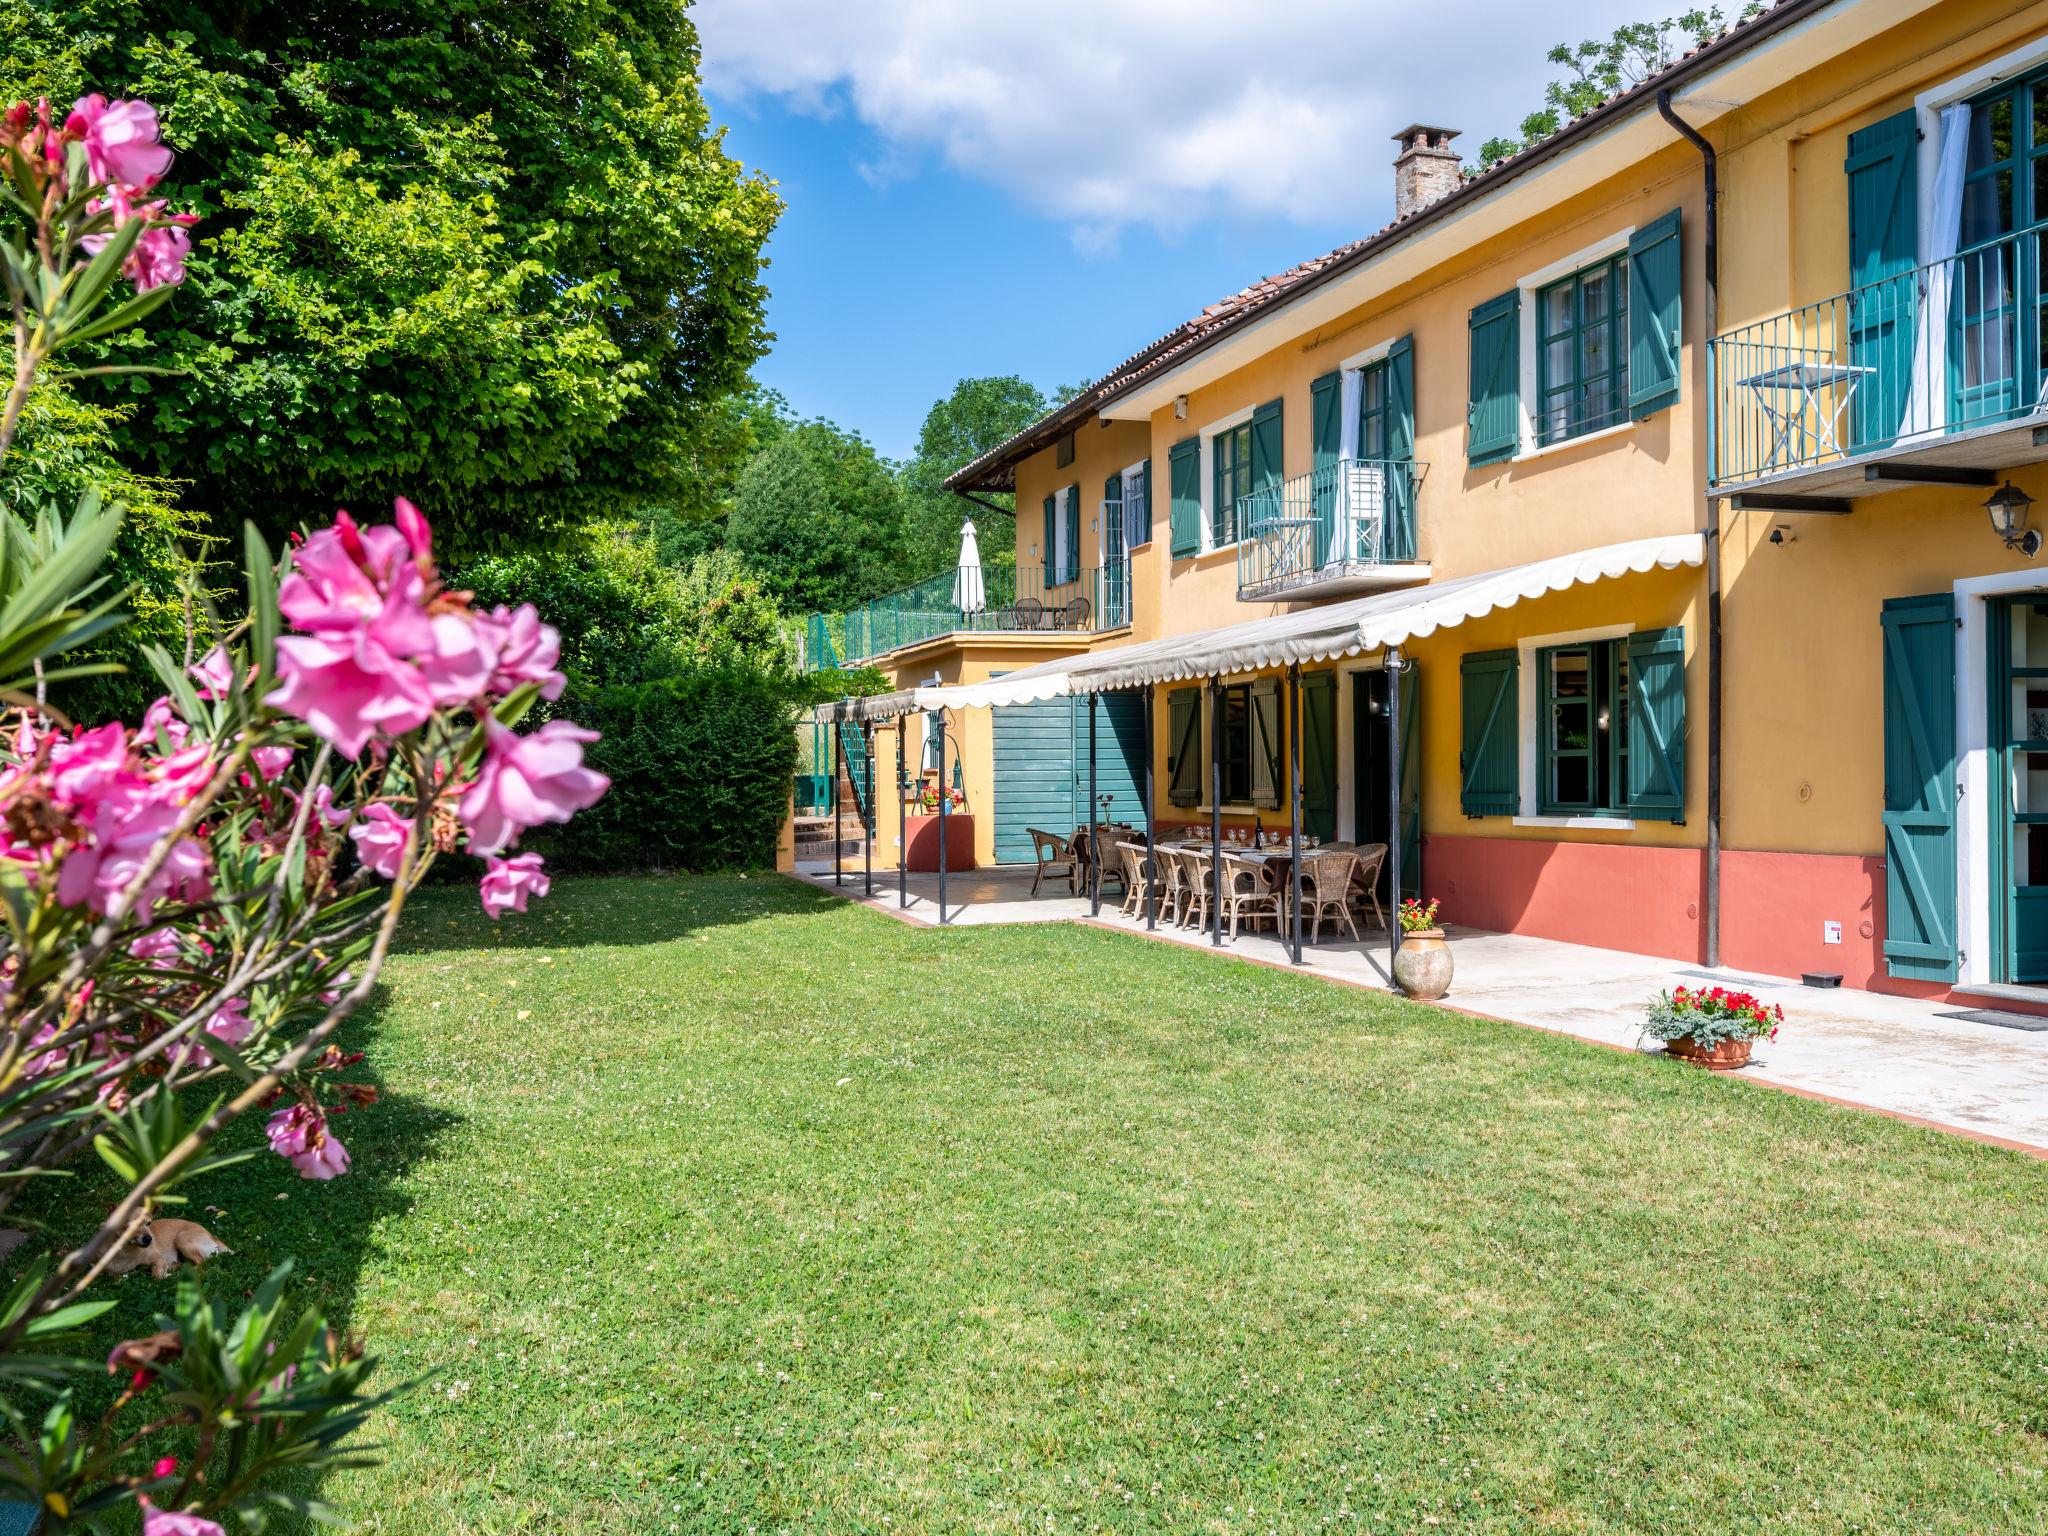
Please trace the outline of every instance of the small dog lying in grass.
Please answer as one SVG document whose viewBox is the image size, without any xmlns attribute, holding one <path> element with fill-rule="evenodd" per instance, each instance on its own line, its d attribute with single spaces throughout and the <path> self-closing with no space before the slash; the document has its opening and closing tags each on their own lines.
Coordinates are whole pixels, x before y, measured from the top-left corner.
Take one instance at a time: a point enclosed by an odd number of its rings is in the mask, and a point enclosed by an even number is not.
<svg viewBox="0 0 2048 1536">
<path fill-rule="evenodd" d="M 162 1279 L 184 1259 L 197 1267 L 212 1257 L 233 1252 L 197 1222 L 179 1219 L 158 1219 L 143 1224 L 128 1242 L 121 1247 L 107 1264 L 105 1273 L 115 1276 L 146 1265 L 155 1278 Z"/>
</svg>

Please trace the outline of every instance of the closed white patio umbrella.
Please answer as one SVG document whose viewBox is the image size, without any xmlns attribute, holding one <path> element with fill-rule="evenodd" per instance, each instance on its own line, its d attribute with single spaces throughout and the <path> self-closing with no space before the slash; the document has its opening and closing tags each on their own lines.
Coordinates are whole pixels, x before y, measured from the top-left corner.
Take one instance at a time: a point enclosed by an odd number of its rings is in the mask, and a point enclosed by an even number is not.
<svg viewBox="0 0 2048 1536">
<path fill-rule="evenodd" d="M 961 547 L 952 596 L 953 606 L 964 615 L 980 614 L 986 607 L 986 594 L 984 578 L 975 529 L 971 519 L 963 523 Z"/>
</svg>

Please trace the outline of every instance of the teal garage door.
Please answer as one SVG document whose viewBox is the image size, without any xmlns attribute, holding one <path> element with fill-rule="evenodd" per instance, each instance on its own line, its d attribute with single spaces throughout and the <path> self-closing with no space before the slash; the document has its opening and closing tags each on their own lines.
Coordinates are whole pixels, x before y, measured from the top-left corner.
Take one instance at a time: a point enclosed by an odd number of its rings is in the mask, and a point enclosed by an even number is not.
<svg viewBox="0 0 2048 1536">
<path fill-rule="evenodd" d="M 1055 699 L 997 708 L 994 712 L 994 849 L 998 863 L 1029 863 L 1034 857 L 1030 827 L 1068 835 L 1086 819 L 1088 700 Z M 1096 794 L 1110 796 L 1110 818 L 1141 825 L 1145 737 L 1142 699 L 1135 695 L 1102 695 L 1096 701 Z"/>
</svg>

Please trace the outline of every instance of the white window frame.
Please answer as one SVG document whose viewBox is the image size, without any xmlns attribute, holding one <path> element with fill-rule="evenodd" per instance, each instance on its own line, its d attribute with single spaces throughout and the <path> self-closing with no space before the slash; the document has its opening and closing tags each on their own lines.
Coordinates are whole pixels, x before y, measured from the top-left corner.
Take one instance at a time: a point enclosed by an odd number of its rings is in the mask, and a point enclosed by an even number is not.
<svg viewBox="0 0 2048 1536">
<path fill-rule="evenodd" d="M 1637 631 L 1635 623 L 1622 623 L 1551 634 L 1523 637 L 1517 640 L 1518 736 L 1518 810 L 1511 822 L 1514 826 L 1593 830 L 1633 831 L 1638 823 L 1632 817 L 1589 815 L 1548 815 L 1539 813 L 1540 740 L 1538 663 L 1541 652 L 1555 647 L 1594 643 L 1626 637 Z"/>
<path fill-rule="evenodd" d="M 1054 494 L 1054 512 L 1053 547 L 1049 564 L 1052 574 L 1051 586 L 1057 587 L 1066 585 L 1078 579 L 1078 570 L 1068 571 L 1065 565 L 1065 552 L 1071 545 L 1075 548 L 1078 562 L 1078 536 L 1070 540 L 1068 536 L 1078 512 L 1073 494 L 1074 487 L 1070 485 L 1056 490 Z"/>
<path fill-rule="evenodd" d="M 1252 405 L 1214 421 L 1200 429 L 1200 554 L 1235 547 L 1236 540 L 1229 544 L 1213 543 L 1214 513 L 1214 437 L 1251 421 L 1257 406 Z"/>
<path fill-rule="evenodd" d="M 2048 35 L 2042 36 L 1986 64 L 1917 94 L 1914 101 L 1917 132 L 1915 169 L 1918 192 L 1916 246 L 1916 262 L 1924 265 L 1930 258 L 1929 214 L 1933 205 L 1934 183 L 1938 167 L 1938 153 L 1928 150 L 1928 146 L 1939 147 L 1939 114 L 1943 108 L 1981 93 L 2007 79 L 2025 74 L 2048 62 Z"/>
<path fill-rule="evenodd" d="M 1539 386 L 1537 293 L 1543 289 L 1587 267 L 1625 253 L 1637 228 L 1632 224 L 1584 248 L 1517 279 L 1518 307 L 1518 441 L 1511 463 L 1535 458 L 1629 432 L 1639 424 L 1632 418 L 1595 431 L 1565 437 L 1551 444 L 1538 444 L 1536 428 Z M 1628 338 L 1624 335 L 1620 343 L 1625 349 Z"/>
<path fill-rule="evenodd" d="M 1125 467 L 1120 474 L 1120 497 L 1127 507 L 1131 498 L 1133 477 L 1144 473 L 1148 460 L 1141 459 Z M 1127 561 L 1133 551 L 1151 542 L 1153 535 L 1149 515 L 1143 523 L 1145 538 L 1134 543 L 1126 539 L 1124 550 Z M 1126 512 L 1124 528 L 1129 529 L 1130 521 Z"/>
</svg>

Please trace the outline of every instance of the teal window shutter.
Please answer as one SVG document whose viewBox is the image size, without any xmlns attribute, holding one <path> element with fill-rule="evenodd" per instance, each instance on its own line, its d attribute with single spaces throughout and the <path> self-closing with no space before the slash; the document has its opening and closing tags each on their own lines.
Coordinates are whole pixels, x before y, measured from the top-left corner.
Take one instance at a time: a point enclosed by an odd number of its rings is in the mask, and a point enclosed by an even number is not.
<svg viewBox="0 0 2048 1536">
<path fill-rule="evenodd" d="M 1143 461 L 1141 472 L 1143 492 L 1138 516 L 1141 530 L 1133 534 L 1132 545 L 1150 542 L 1153 536 L 1156 493 L 1152 459 L 1148 458 Z"/>
<path fill-rule="evenodd" d="M 1255 492 L 1277 487 L 1282 477 L 1283 453 L 1283 401 L 1275 399 L 1257 407 L 1252 418 L 1251 453 L 1252 486 Z"/>
<path fill-rule="evenodd" d="M 1191 438 L 1174 445 L 1169 454 L 1171 541 L 1171 555 L 1176 558 L 1194 554 L 1200 547 L 1201 498 L 1200 483 L 1200 446 L 1198 438 Z"/>
<path fill-rule="evenodd" d="M 1049 589 L 1057 584 L 1057 529 L 1056 496 L 1048 493 L 1043 502 L 1044 536 L 1042 546 L 1042 589 Z"/>
<path fill-rule="evenodd" d="M 1461 660 L 1461 805 L 1467 817 L 1513 815 L 1517 808 L 1519 785 L 1518 721 L 1518 655 L 1514 649 L 1465 654 Z M 1413 722 L 1402 720 L 1403 735 L 1413 729 Z"/>
<path fill-rule="evenodd" d="M 1080 530 L 1082 499 L 1079 482 L 1068 486 L 1067 548 L 1063 551 L 1063 581 L 1070 582 L 1078 581 L 1080 570 Z"/>
<path fill-rule="evenodd" d="M 1415 446 L 1415 396 L 1412 335 L 1404 335 L 1392 343 L 1386 360 L 1387 422 L 1387 500 L 1382 536 L 1382 559 L 1389 561 L 1411 561 L 1417 558 L 1416 493 L 1413 465 Z"/>
<path fill-rule="evenodd" d="M 1915 333 L 1917 240 L 1918 132 L 1915 110 L 1909 109 L 1850 134 L 1845 168 L 1848 184 L 1849 282 L 1852 288 L 1848 320 L 1849 364 L 1871 370 L 1850 400 L 1851 452 L 1882 446 L 1895 437 L 1909 397 Z"/>
<path fill-rule="evenodd" d="M 1196 688 L 1172 690 L 1168 696 L 1169 730 L 1168 734 L 1169 754 L 1168 762 L 1169 800 L 1177 806 L 1194 806 L 1200 804 L 1202 775 L 1200 690 Z"/>
<path fill-rule="evenodd" d="M 1249 696 L 1251 804 L 1264 809 L 1276 809 L 1281 805 L 1280 788 L 1282 777 L 1282 722 L 1278 680 L 1270 677 L 1255 680 L 1250 685 Z"/>
<path fill-rule="evenodd" d="M 1334 370 L 1310 381 L 1311 466 L 1311 511 L 1316 520 L 1315 559 L 1319 566 L 1325 559 L 1332 540 L 1337 499 L 1337 467 L 1342 435 L 1341 409 L 1342 393 L 1340 372 Z"/>
<path fill-rule="evenodd" d="M 1628 251 L 1628 373 L 1631 414 L 1639 420 L 1676 403 L 1679 398 L 1683 299 L 1682 212 L 1675 208 L 1631 236 Z"/>
<path fill-rule="evenodd" d="M 1336 676 L 1330 671 L 1306 673 L 1300 679 L 1303 812 L 1304 831 L 1327 840 L 1336 837 L 1338 801 L 1336 781 Z"/>
<path fill-rule="evenodd" d="M 1956 766 L 1954 634 L 1955 604 L 1951 593 L 1885 601 L 1881 618 L 1884 653 L 1883 676 L 1885 924 L 1883 948 L 1890 976 L 1952 982 L 1957 976 L 1956 911 Z"/>
<path fill-rule="evenodd" d="M 1519 291 L 1509 291 L 1473 309 L 1469 318 L 1468 464 L 1476 467 L 1504 461 L 1516 454 L 1520 437 L 1519 370 Z"/>
<path fill-rule="evenodd" d="M 1686 730 L 1684 631 L 1681 627 L 1636 632 L 1627 637 L 1628 687 L 1627 807 L 1633 817 L 1680 822 L 1684 821 Z"/>
</svg>

